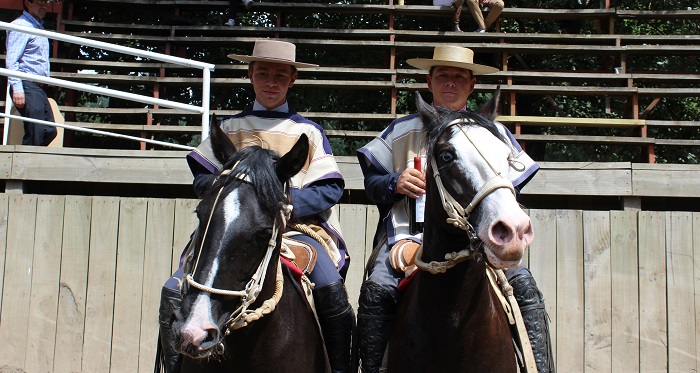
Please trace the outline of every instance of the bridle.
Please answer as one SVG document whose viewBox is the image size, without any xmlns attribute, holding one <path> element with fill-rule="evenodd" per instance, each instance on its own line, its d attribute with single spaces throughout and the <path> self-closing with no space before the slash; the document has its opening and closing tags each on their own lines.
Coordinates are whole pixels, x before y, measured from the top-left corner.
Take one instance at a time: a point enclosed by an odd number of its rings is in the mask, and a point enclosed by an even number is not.
<svg viewBox="0 0 700 373">
<path fill-rule="evenodd" d="M 415 263 L 419 269 L 435 274 L 444 272 L 469 258 L 471 254 L 481 243 L 475 228 L 469 221 L 470 214 L 485 197 L 496 190 L 503 188 L 510 190 L 515 196 L 515 191 L 511 180 L 501 174 L 485 156 L 481 148 L 464 129 L 466 122 L 465 117 L 453 121 L 446 127 L 445 131 L 456 125 L 460 131 L 474 147 L 492 171 L 493 176 L 481 186 L 471 202 L 465 208 L 448 192 L 443 183 L 435 157 L 431 157 L 431 171 L 436 182 L 443 208 L 448 216 L 447 223 L 466 231 L 470 242 L 468 247 L 458 252 L 446 253 L 444 262 L 432 261 L 428 263 L 422 261 L 423 246 L 422 242 L 415 256 Z M 524 165 L 514 157 L 512 152 L 508 159 L 510 167 L 520 171 L 524 171 Z"/>
<path fill-rule="evenodd" d="M 207 286 L 196 281 L 193 276 L 197 268 L 200 256 L 215 209 L 225 185 L 222 184 L 218 191 L 213 205 L 210 212 L 197 254 L 195 263 L 191 272 L 184 277 L 188 285 L 208 293 L 241 298 L 241 305 L 230 314 L 225 324 L 226 325 L 225 336 L 233 330 L 239 329 L 267 314 L 274 310 L 282 295 L 283 285 L 281 265 L 278 261 L 275 292 L 272 297 L 264 302 L 262 306 L 254 310 L 248 310 L 249 306 L 254 303 L 262 290 L 268 267 L 274 250 L 277 245 L 277 238 L 280 232 L 284 230 L 291 215 L 292 205 L 283 204 L 280 211 L 280 219 L 275 219 L 272 229 L 272 235 L 268 242 L 267 249 L 264 257 L 243 290 L 227 290 Z M 251 178 L 246 173 L 234 173 L 234 177 L 246 183 L 252 184 Z M 231 175 L 238 162 L 231 167 L 221 172 L 220 176 Z M 217 348 L 219 353 L 223 353 L 223 343 L 218 343 Z M 285 183 L 285 195 L 287 190 Z"/>
</svg>

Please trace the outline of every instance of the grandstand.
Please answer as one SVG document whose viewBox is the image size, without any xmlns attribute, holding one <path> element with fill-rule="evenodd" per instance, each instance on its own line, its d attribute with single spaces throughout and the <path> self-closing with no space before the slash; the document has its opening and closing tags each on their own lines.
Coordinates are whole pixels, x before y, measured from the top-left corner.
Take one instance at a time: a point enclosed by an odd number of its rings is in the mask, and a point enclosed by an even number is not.
<svg viewBox="0 0 700 373">
<path fill-rule="evenodd" d="M 412 111 L 413 91 L 428 92 L 421 72 L 404 64 L 407 58 L 429 56 L 432 46 L 441 43 L 458 43 L 473 48 L 482 62 L 500 67 L 501 73 L 480 77 L 475 90 L 481 102 L 499 86 L 502 91 L 501 119 L 538 161 L 629 162 L 627 170 L 631 172 L 635 163 L 655 164 L 660 153 L 662 163 L 675 163 L 674 154 L 688 152 L 696 160 L 700 138 L 692 135 L 700 124 L 698 120 L 677 119 L 668 109 L 656 110 L 661 103 L 671 107 L 700 97 L 696 65 L 700 49 L 700 35 L 633 35 L 616 33 L 620 23 L 630 21 L 697 20 L 699 11 L 674 10 L 656 11 L 617 10 L 602 3 L 599 9 L 546 9 L 506 8 L 497 32 L 482 34 L 444 31 L 441 23 L 450 17 L 450 9 L 424 5 L 291 3 L 259 2 L 235 29 L 212 21 L 212 15 L 225 10 L 227 2 L 127 0 L 65 1 L 55 15 L 55 28 L 63 33 L 183 57 L 198 59 L 216 65 L 211 77 L 211 113 L 221 116 L 237 113 L 250 99 L 244 67 L 224 58 L 228 52 L 247 53 L 256 37 L 279 37 L 297 43 L 301 59 L 317 61 L 322 68 L 302 71 L 291 99 L 299 112 L 323 125 L 338 148 L 335 154 L 353 156 L 354 150 L 382 130 L 391 120 Z M 203 76 L 192 69 L 152 60 L 99 51 L 55 41 L 52 62 L 53 77 L 181 101 L 201 100 Z M 175 109 L 84 95 L 66 88 L 58 100 L 67 124 L 195 146 L 202 129 L 196 114 Z M 66 131 L 64 148 L 167 149 L 142 142 L 117 141 Z M 580 22 L 582 34 L 528 32 L 528 21 L 561 25 Z M 648 61 L 661 57 L 675 61 L 674 70 L 650 69 Z M 135 20 L 119 12 L 125 6 L 153 11 Z M 527 65 L 544 60 L 564 60 L 556 70 Z M 574 101 L 589 109 L 586 115 L 566 107 Z M 328 26 L 339 17 L 346 19 L 347 29 Z M 361 193 L 349 194 L 349 201 L 362 201 Z M 359 179 L 356 167 L 348 178 Z M 363 186 L 350 183 L 350 190 Z M 467 13 L 462 23 L 471 22 Z M 679 71 L 676 66 L 685 66 L 687 71 Z"/>
</svg>

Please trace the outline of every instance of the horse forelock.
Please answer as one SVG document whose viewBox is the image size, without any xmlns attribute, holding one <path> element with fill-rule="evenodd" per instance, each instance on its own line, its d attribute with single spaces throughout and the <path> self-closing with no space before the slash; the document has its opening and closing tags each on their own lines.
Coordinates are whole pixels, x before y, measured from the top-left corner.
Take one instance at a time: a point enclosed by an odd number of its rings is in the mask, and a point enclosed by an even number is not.
<svg viewBox="0 0 700 373">
<path fill-rule="evenodd" d="M 279 154 L 273 151 L 255 146 L 249 146 L 238 151 L 226 163 L 223 168 L 224 170 L 232 168 L 231 173 L 225 177 L 219 177 L 219 187 L 225 189 L 221 194 L 227 193 L 236 188 L 247 179 L 254 188 L 261 208 L 266 214 L 270 215 L 277 214 L 286 200 L 284 186 L 278 177 L 275 171 L 275 162 L 279 160 Z"/>
<path fill-rule="evenodd" d="M 505 136 L 498 128 L 495 122 L 478 113 L 470 111 L 453 111 L 439 107 L 437 108 L 438 116 L 432 118 L 432 122 L 424 126 L 426 133 L 428 164 L 430 164 L 436 146 L 439 141 L 442 134 L 452 125 L 455 120 L 463 119 L 461 126 L 476 126 L 484 128 L 509 147 L 512 153 L 514 150 Z"/>
</svg>

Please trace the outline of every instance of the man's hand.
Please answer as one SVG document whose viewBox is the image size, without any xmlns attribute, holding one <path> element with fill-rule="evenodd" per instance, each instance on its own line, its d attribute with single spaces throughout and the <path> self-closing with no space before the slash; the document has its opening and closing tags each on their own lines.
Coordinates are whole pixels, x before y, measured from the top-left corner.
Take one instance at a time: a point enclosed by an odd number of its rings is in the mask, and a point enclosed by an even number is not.
<svg viewBox="0 0 700 373">
<path fill-rule="evenodd" d="M 403 194 L 415 199 L 419 197 L 420 195 L 425 194 L 425 176 L 422 172 L 412 168 L 407 168 L 402 172 L 397 181 L 396 188 L 396 193 Z"/>
<path fill-rule="evenodd" d="M 480 5 L 484 6 L 490 3 L 490 0 L 479 0 Z"/>
<path fill-rule="evenodd" d="M 25 105 L 25 96 L 23 92 L 16 92 L 18 93 L 13 93 L 12 98 L 13 104 L 18 108 L 23 108 Z"/>
</svg>

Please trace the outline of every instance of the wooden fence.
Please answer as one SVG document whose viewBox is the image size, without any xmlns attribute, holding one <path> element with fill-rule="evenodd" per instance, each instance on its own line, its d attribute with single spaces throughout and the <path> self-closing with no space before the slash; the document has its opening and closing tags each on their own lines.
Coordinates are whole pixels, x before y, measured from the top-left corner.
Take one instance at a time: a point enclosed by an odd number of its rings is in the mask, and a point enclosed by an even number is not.
<svg viewBox="0 0 700 373">
<path fill-rule="evenodd" d="M 0 194 L 0 264 L 0 372 L 151 372 L 157 337 L 157 310 L 161 285 L 168 277 L 195 224 L 195 200 L 5 194 Z M 700 213 L 626 211 L 529 210 L 537 237 L 528 252 L 527 261 L 547 299 L 558 372 L 696 372 L 700 365 L 700 328 L 696 320 L 700 317 Z M 340 219 L 354 259 L 347 283 L 351 298 L 356 302 L 362 277 L 362 267 L 377 218 L 376 208 L 360 205 L 340 205 Z"/>
</svg>

